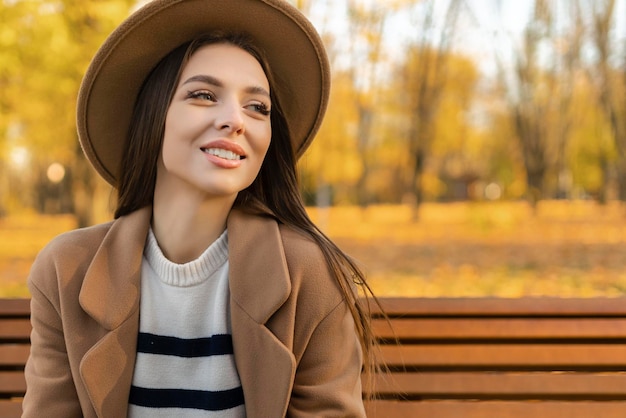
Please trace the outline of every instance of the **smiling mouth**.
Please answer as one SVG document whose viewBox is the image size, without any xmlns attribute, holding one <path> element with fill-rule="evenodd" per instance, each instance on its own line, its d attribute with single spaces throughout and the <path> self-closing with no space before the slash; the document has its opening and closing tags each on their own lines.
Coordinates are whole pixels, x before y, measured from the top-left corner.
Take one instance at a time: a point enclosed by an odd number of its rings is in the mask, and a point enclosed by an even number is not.
<svg viewBox="0 0 626 418">
<path fill-rule="evenodd" d="M 245 156 L 240 155 L 228 150 L 217 148 L 200 148 L 205 153 L 219 157 L 228 160 L 240 160 L 245 159 Z"/>
</svg>

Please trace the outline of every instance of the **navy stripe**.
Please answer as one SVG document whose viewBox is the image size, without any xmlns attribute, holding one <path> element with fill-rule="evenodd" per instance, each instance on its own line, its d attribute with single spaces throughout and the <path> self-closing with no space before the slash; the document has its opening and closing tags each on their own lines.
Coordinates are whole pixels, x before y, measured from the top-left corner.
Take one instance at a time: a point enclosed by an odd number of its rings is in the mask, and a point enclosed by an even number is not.
<svg viewBox="0 0 626 418">
<path fill-rule="evenodd" d="M 167 355 L 182 357 L 201 357 L 217 355 L 233 354 L 233 347 L 231 335 L 215 335 L 211 337 L 203 338 L 188 339 L 144 333 L 139 332 L 137 346 L 137 351 L 143 353 Z"/>
<path fill-rule="evenodd" d="M 244 404 L 244 399 L 242 387 L 221 391 L 209 391 L 174 389 L 151 389 L 131 386 L 129 399 L 129 403 L 140 406 L 151 408 L 185 408 L 215 411 L 230 409 Z"/>
</svg>

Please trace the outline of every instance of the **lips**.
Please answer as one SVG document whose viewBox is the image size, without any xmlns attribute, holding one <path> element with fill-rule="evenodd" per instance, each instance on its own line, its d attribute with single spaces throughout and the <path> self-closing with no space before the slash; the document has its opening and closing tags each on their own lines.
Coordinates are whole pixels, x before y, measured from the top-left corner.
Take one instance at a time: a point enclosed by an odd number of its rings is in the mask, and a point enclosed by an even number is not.
<svg viewBox="0 0 626 418">
<path fill-rule="evenodd" d="M 246 158 L 245 152 L 242 147 L 235 143 L 231 141 L 221 140 L 217 140 L 206 144 L 199 148 L 204 153 L 226 160 L 233 161 L 237 161 L 242 160 Z"/>
<path fill-rule="evenodd" d="M 202 151 L 208 154 L 216 156 L 220 158 L 226 159 L 229 160 L 240 160 L 244 158 L 246 158 L 231 151 L 218 148 L 211 148 L 207 149 L 205 148 L 201 148 Z"/>
</svg>

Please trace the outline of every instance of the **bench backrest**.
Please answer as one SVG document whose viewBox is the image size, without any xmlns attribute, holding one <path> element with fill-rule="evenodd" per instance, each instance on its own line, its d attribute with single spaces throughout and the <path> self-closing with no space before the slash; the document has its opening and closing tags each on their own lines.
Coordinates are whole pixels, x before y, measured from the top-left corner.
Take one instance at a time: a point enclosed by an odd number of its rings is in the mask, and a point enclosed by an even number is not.
<svg viewBox="0 0 626 418">
<path fill-rule="evenodd" d="M 381 355 L 391 373 L 379 377 L 375 390 L 380 400 L 369 405 L 370 416 L 389 417 L 479 417 L 484 418 L 513 417 L 553 418 L 626 417 L 626 298 L 606 299 L 575 299 L 541 298 L 506 299 L 489 298 L 467 299 L 421 299 L 402 298 L 381 300 L 394 329 L 383 319 L 375 319 L 375 331 L 381 342 Z"/>
<path fill-rule="evenodd" d="M 30 315 L 29 299 L 0 299 L 0 417 L 12 418 L 21 416 L 21 399 L 25 392 L 26 386 L 24 378 L 24 366 L 29 354 L 31 328 L 29 319 Z"/>
<path fill-rule="evenodd" d="M 368 403 L 368 416 L 390 418 L 396 417 L 479 418 L 553 418 L 626 417 L 626 298 L 604 299 L 568 299 L 546 298 L 502 299 L 449 299 L 387 298 L 381 300 L 393 328 L 373 308 L 374 330 L 381 343 L 381 359 L 388 365 L 389 373 L 378 376 L 374 390 L 379 400 Z M 0 417 L 20 417 L 21 399 L 25 393 L 24 367 L 29 351 L 29 301 L 24 299 L 0 299 Z"/>
</svg>

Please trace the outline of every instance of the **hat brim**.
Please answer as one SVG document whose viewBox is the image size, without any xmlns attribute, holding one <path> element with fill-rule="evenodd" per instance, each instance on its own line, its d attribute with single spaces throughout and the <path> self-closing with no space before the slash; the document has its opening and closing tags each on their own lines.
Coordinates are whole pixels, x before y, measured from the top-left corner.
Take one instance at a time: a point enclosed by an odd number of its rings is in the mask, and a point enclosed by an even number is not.
<svg viewBox="0 0 626 418">
<path fill-rule="evenodd" d="M 79 140 L 86 156 L 97 171 L 106 181 L 115 186 L 119 177 L 122 155 L 134 105 L 142 83 L 156 64 L 172 50 L 200 35 L 216 30 L 247 33 L 265 53 L 276 83 L 273 87 L 288 122 L 295 152 L 298 157 L 306 150 L 320 126 L 327 106 L 330 87 L 330 68 L 322 41 L 312 24 L 294 7 L 282 0 L 154 0 L 130 16 L 109 36 L 93 58 L 83 79 L 78 96 L 77 113 L 77 125 Z"/>
</svg>

